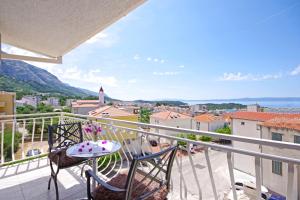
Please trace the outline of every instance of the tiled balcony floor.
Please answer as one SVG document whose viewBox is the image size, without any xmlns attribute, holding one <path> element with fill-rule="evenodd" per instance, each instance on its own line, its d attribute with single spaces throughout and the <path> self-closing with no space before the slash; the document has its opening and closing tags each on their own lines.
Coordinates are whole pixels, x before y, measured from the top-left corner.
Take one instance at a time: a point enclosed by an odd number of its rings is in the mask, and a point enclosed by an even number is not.
<svg viewBox="0 0 300 200">
<path fill-rule="evenodd" d="M 50 168 L 45 157 L 41 159 L 13 166 L 5 167 L 0 168 L 0 199 L 28 200 L 55 199 L 55 190 L 54 185 L 52 180 L 51 188 L 48 192 L 47 186 L 49 178 L 50 172 Z M 58 176 L 60 199 L 69 200 L 79 199 L 86 197 L 86 184 L 85 179 L 80 176 L 81 167 L 75 167 L 67 169 L 61 170 L 60 171 Z"/>
</svg>

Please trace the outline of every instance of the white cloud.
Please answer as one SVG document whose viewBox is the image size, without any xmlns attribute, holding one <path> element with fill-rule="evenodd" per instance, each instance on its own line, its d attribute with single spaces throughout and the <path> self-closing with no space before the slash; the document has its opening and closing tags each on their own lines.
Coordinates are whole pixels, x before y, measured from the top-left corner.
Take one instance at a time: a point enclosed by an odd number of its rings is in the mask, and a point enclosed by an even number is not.
<svg viewBox="0 0 300 200">
<path fill-rule="evenodd" d="M 162 63 L 165 63 L 165 60 L 161 59 L 160 62 L 160 63 L 164 64 Z"/>
<path fill-rule="evenodd" d="M 300 64 L 299 66 L 295 68 L 291 73 L 290 71 L 290 75 L 295 76 L 296 75 L 300 75 Z"/>
<path fill-rule="evenodd" d="M 184 65 L 180 65 L 177 67 L 181 68 L 185 68 L 185 66 Z"/>
<path fill-rule="evenodd" d="M 158 58 L 153 58 L 155 59 L 152 61 L 157 62 L 160 60 Z"/>
<path fill-rule="evenodd" d="M 135 79 L 132 79 L 128 80 L 128 82 L 129 84 L 133 84 L 137 82 L 137 80 Z"/>
<path fill-rule="evenodd" d="M 111 47 L 112 46 L 116 43 L 117 43 L 119 39 L 118 35 L 114 34 L 109 34 L 105 32 L 100 32 L 85 42 L 87 44 L 96 44 L 102 47 L 107 48 Z"/>
<path fill-rule="evenodd" d="M 141 57 L 137 54 L 135 55 L 134 55 L 133 59 L 135 60 L 139 60 L 140 58 Z"/>
<path fill-rule="evenodd" d="M 153 58 L 149 57 L 148 56 L 147 61 L 152 61 L 152 59 Z"/>
<path fill-rule="evenodd" d="M 165 72 L 153 72 L 153 75 L 164 76 L 170 76 L 177 75 L 180 73 L 178 72 L 167 71 Z"/>
<path fill-rule="evenodd" d="M 269 74 L 259 75 L 255 75 L 248 73 L 250 74 L 243 74 L 240 72 L 236 72 L 238 73 L 224 73 L 222 77 L 219 78 L 219 80 L 224 81 L 256 81 L 265 80 L 274 79 L 278 79 L 282 77 L 282 74 Z"/>
</svg>

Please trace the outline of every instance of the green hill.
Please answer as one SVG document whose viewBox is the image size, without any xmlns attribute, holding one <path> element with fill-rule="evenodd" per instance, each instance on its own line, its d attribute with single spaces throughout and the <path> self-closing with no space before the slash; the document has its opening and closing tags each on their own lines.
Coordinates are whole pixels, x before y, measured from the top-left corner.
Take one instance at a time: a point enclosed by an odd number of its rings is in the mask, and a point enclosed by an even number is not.
<svg viewBox="0 0 300 200">
<path fill-rule="evenodd" d="M 73 87 L 61 81 L 55 76 L 47 71 L 22 61 L 10 60 L 0 60 L 0 90 L 17 92 L 22 94 L 43 93 L 48 93 L 52 95 L 75 96 L 85 97 L 88 96 L 93 96 L 97 95 L 96 93 L 91 91 L 79 88 Z"/>
</svg>

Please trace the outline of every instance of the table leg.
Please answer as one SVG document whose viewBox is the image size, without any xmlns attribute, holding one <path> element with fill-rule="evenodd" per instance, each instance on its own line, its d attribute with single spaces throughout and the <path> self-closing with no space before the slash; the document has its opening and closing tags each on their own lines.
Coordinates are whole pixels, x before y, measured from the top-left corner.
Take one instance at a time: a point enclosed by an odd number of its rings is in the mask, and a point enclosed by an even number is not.
<svg viewBox="0 0 300 200">
<path fill-rule="evenodd" d="M 95 158 L 93 158 L 93 162 L 92 165 L 94 174 L 97 175 L 98 174 L 97 171 L 97 159 Z M 93 191 L 95 189 L 96 185 L 94 178 L 92 181 L 92 185 Z"/>
</svg>

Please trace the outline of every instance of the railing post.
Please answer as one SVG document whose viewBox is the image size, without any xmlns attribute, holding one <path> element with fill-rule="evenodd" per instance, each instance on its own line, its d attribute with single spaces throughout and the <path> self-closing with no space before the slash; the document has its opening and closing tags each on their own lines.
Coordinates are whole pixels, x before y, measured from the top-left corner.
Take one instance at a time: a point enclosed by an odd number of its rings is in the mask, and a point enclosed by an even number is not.
<svg viewBox="0 0 300 200">
<path fill-rule="evenodd" d="M 21 149 L 22 153 L 22 159 L 26 158 L 25 157 L 24 141 L 24 137 L 26 130 L 26 120 L 23 120 L 23 124 L 22 139 Z"/>
<path fill-rule="evenodd" d="M 1 163 L 3 164 L 5 162 L 4 153 L 4 124 L 6 123 L 2 122 L 1 125 Z"/>
<path fill-rule="evenodd" d="M 232 154 L 231 152 L 227 152 L 227 159 L 229 171 L 231 183 L 233 195 L 234 200 L 237 200 L 237 195 L 235 186 L 235 182 L 233 169 L 232 158 Z"/>
<path fill-rule="evenodd" d="M 213 192 L 215 200 L 219 199 L 218 198 L 217 194 L 216 187 L 213 175 L 211 164 L 209 157 L 208 150 L 208 148 L 205 148 L 205 156 L 207 164 L 207 166 L 209 173 L 210 178 Z"/>
<path fill-rule="evenodd" d="M 14 143 L 15 133 L 15 129 L 16 123 L 14 118 L 12 125 L 12 144 L 11 148 L 12 160 L 14 161 L 15 160 L 14 149 Z"/>
<path fill-rule="evenodd" d="M 287 191 L 287 200 L 291 200 L 294 199 L 294 186 L 293 188 L 294 184 L 293 185 L 294 181 L 294 164 L 290 163 L 288 163 L 288 176 Z"/>
<path fill-rule="evenodd" d="M 261 158 L 259 157 L 255 157 L 255 167 L 256 181 L 256 185 L 257 199 L 261 199 Z"/>
</svg>

